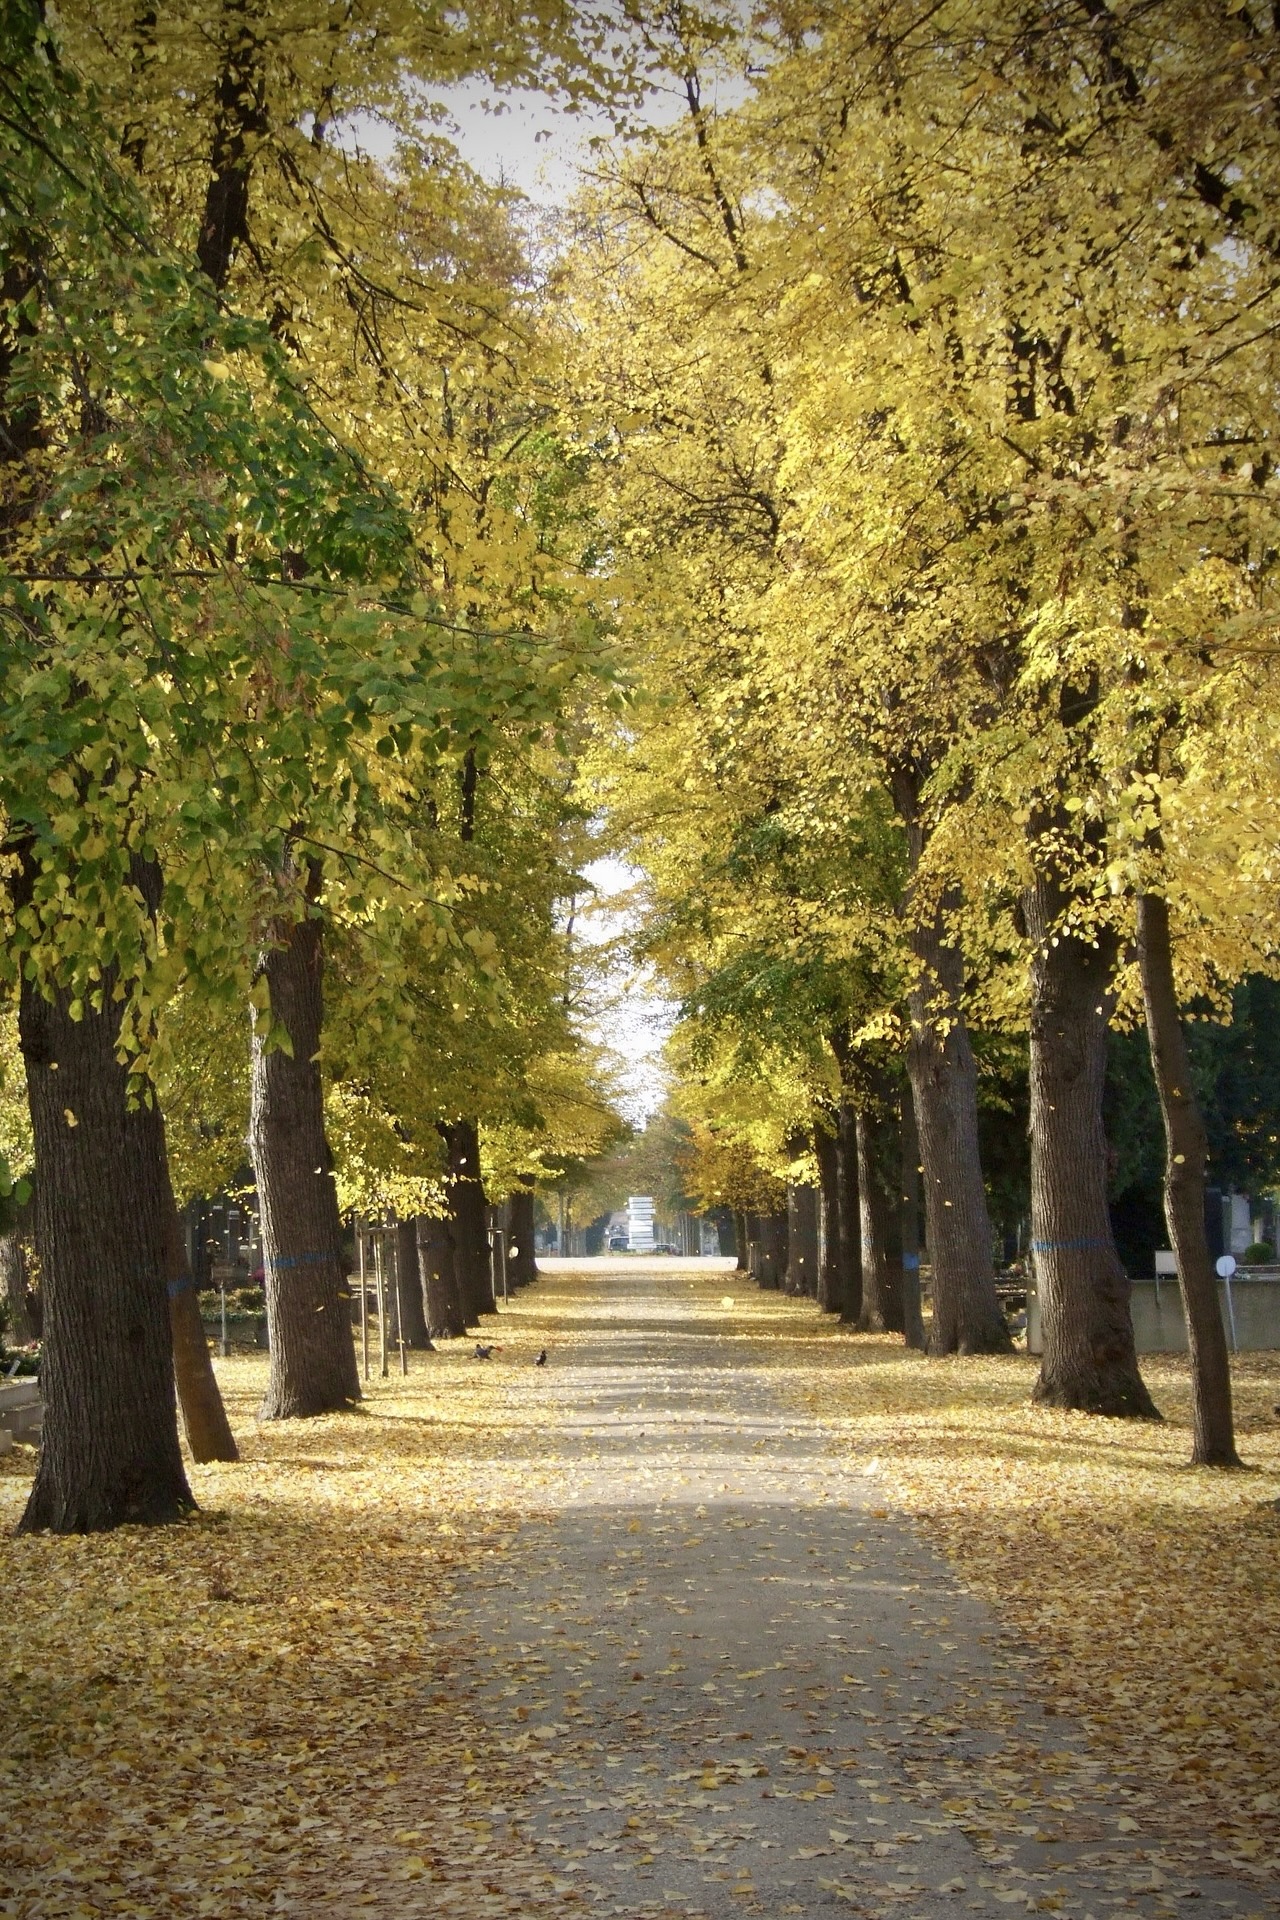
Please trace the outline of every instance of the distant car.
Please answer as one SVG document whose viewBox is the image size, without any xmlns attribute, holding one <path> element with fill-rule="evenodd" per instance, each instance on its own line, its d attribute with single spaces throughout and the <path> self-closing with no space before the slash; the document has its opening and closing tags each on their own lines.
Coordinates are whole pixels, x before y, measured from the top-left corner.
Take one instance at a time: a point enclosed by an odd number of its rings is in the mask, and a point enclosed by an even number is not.
<svg viewBox="0 0 1280 1920">
<path fill-rule="evenodd" d="M 677 1256 L 682 1252 L 680 1248 L 671 1244 L 664 1243 L 655 1245 L 654 1250 L 655 1254 L 662 1255 Z"/>
<path fill-rule="evenodd" d="M 629 1251 L 629 1244 L 625 1236 L 614 1235 L 608 1242 L 608 1251 L 612 1253 L 625 1252 Z"/>
</svg>

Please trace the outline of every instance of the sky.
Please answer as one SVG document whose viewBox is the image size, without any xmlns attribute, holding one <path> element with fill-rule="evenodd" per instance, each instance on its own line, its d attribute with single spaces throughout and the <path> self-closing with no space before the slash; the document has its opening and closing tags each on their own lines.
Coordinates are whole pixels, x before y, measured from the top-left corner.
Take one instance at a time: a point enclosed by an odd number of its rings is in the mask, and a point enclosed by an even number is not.
<svg viewBox="0 0 1280 1920">
<path fill-rule="evenodd" d="M 610 117 L 603 112 L 571 111 L 536 89 L 498 93 L 479 79 L 443 89 L 433 96 L 448 116 L 439 130 L 451 140 L 468 164 L 486 179 L 514 186 L 541 206 L 565 206 L 593 159 L 590 141 L 611 139 L 614 130 Z M 671 123 L 687 110 L 684 93 L 669 82 L 650 91 L 641 118 L 656 127 Z M 746 92 L 745 81 L 730 73 L 708 74 L 703 79 L 703 102 L 714 111 L 740 102 Z"/>
<path fill-rule="evenodd" d="M 591 162 L 590 138 L 608 138 L 612 130 L 607 116 L 567 112 L 546 96 L 531 91 L 497 96 L 480 80 L 446 89 L 437 97 L 449 116 L 440 130 L 450 139 L 467 163 L 489 181 L 514 186 L 538 205 L 564 206 L 578 185 L 583 165 Z"/>
<path fill-rule="evenodd" d="M 587 1022 L 588 1034 L 617 1056 L 625 1118 L 640 1126 L 662 1105 L 666 1082 L 660 1052 L 674 1025 L 676 1008 L 657 991 L 649 974 L 623 959 L 607 966 L 598 1016 Z M 575 920 L 575 933 L 588 945 L 602 947 L 612 941 L 623 939 L 639 925 L 634 891 L 642 877 L 638 871 L 616 859 L 606 858 L 590 863 L 583 872 L 596 891 L 596 904 L 580 910 Z"/>
</svg>

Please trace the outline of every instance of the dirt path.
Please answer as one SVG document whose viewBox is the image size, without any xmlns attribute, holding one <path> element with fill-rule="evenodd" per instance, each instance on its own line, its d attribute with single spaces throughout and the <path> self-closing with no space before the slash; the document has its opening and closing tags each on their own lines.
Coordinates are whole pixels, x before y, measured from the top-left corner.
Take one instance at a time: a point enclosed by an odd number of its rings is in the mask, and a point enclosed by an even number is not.
<svg viewBox="0 0 1280 1920">
<path fill-rule="evenodd" d="M 820 1424 L 795 1413 L 757 1296 L 748 1317 L 726 1298 L 736 1279 L 702 1264 L 612 1262 L 554 1271 L 514 1306 L 504 1328 L 526 1336 L 492 1362 L 508 1434 L 501 1469 L 547 1517 L 524 1528 L 497 1584 L 465 1601 L 479 1656 L 468 1709 L 509 1754 L 538 1755 L 538 1787 L 517 1805 L 491 1809 L 491 1858 L 496 1864 L 504 1821 L 543 1855 L 554 1895 L 575 1895 L 594 1912 L 629 1916 L 858 1913 L 869 1915 L 1007 1914 L 1008 1910 L 1169 1914 L 1191 1898 L 1242 1916 L 1272 1911 L 1253 1886 L 1180 1878 L 1127 1811 L 1131 1786 L 1110 1780 L 1069 1723 L 1047 1715 L 1026 1691 L 1017 1647 L 912 1531 L 886 1511 L 872 1462 L 852 1473 Z M 529 1348 L 544 1337 L 551 1353 L 545 1370 L 528 1366 Z M 777 1300 L 781 1316 L 806 1309 Z"/>
</svg>

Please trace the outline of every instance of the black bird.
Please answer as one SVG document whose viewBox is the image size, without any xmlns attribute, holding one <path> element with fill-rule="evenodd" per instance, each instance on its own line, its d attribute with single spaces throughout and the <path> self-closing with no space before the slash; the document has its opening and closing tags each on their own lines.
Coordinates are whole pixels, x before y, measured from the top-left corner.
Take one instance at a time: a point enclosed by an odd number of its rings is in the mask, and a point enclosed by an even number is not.
<svg viewBox="0 0 1280 1920">
<path fill-rule="evenodd" d="M 495 1350 L 493 1344 L 484 1345 L 477 1343 L 474 1350 L 474 1357 L 479 1360 L 489 1360 Z"/>
<path fill-rule="evenodd" d="M 545 1366 L 547 1363 L 547 1351 L 544 1346 L 539 1352 L 534 1362 L 534 1366 Z"/>
</svg>

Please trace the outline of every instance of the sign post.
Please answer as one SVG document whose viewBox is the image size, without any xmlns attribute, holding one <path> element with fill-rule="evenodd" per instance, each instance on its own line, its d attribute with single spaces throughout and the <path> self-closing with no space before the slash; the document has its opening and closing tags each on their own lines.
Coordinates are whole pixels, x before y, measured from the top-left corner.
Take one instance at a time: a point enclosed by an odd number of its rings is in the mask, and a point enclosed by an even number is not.
<svg viewBox="0 0 1280 1920">
<path fill-rule="evenodd" d="M 1216 1272 L 1223 1281 L 1227 1311 L 1228 1327 L 1232 1353 L 1238 1352 L 1238 1347 L 1231 1282 L 1237 1268 L 1237 1263 L 1233 1255 L 1225 1253 L 1216 1261 Z"/>
</svg>

